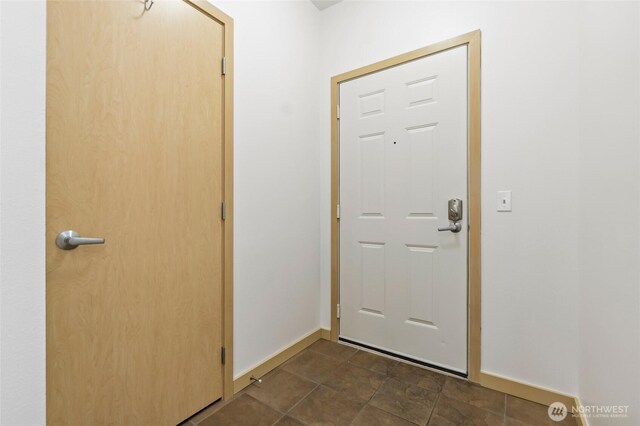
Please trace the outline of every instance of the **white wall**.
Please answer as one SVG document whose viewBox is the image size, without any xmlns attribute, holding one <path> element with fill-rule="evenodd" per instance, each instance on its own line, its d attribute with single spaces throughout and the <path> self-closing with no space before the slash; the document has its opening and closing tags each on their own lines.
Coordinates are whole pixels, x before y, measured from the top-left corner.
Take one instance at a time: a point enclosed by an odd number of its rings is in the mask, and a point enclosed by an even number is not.
<svg viewBox="0 0 640 426">
<path fill-rule="evenodd" d="M 614 4 L 589 3 L 585 8 L 582 30 L 580 96 L 581 127 L 579 151 L 580 174 L 579 221 L 579 264 L 581 339 L 579 394 L 584 404 L 630 405 L 630 418 L 616 420 L 617 425 L 640 425 L 640 168 L 640 70 L 638 53 L 640 49 L 640 8 L 638 2 Z M 590 424 L 612 424 L 606 420 L 592 418 Z"/>
<path fill-rule="evenodd" d="M 323 86 L 328 86 L 330 76 L 476 29 L 482 31 L 482 370 L 572 394 L 578 391 L 578 358 L 577 254 L 576 250 L 577 220 L 568 215 L 577 204 L 578 92 L 578 3 L 480 2 L 344 2 L 322 12 L 322 40 Z M 324 295 L 328 295 L 330 282 L 329 210 L 329 91 L 325 90 L 322 100 L 323 125 L 322 234 L 322 282 Z M 497 213 L 495 207 L 497 190 L 513 190 L 513 213 Z M 322 325 L 328 326 L 330 308 L 326 296 L 322 308 Z"/>
<path fill-rule="evenodd" d="M 234 372 L 236 376 L 286 347 L 308 333 L 319 328 L 319 212 L 320 189 L 318 155 L 319 144 L 317 99 L 320 95 L 317 47 L 319 40 L 319 12 L 310 2 L 230 1 L 213 3 L 232 16 L 235 23 L 235 193 Z"/>
<path fill-rule="evenodd" d="M 22 2 L 0 1 L 0 264 L 0 425 L 45 425 L 45 306 L 44 255 L 45 121 L 45 60 L 46 8 L 44 2 Z"/>
</svg>

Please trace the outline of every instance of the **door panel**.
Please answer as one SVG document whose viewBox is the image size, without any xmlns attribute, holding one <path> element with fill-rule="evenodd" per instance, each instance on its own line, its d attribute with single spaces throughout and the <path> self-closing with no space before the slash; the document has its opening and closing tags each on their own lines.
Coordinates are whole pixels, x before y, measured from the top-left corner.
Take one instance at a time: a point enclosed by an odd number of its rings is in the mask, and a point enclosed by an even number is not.
<svg viewBox="0 0 640 426">
<path fill-rule="evenodd" d="M 437 228 L 449 225 L 447 201 L 451 198 L 461 198 L 467 205 L 467 46 L 462 46 L 340 84 L 340 336 L 352 340 L 461 372 L 466 372 L 467 342 L 467 213 L 463 217 L 461 233 L 438 232 Z"/>
<path fill-rule="evenodd" d="M 223 26 L 184 1 L 157 1 L 146 14 L 142 1 L 120 1 L 51 1 L 48 5 L 47 116 L 47 412 L 48 424 L 176 424 L 222 396 L 222 292 L 223 228 L 219 212 L 223 194 L 223 94 L 220 61 L 223 55 Z M 71 228 L 86 237 L 104 237 L 107 243 L 62 251 L 53 244 L 57 233 Z"/>
</svg>

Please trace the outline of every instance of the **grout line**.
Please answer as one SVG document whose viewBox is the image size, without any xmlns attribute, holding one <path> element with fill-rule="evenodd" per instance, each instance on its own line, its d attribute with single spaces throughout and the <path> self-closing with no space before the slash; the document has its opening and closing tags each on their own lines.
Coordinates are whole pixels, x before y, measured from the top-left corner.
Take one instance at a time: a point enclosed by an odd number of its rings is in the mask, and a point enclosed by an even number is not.
<svg viewBox="0 0 640 426">
<path fill-rule="evenodd" d="M 276 424 L 285 417 L 285 415 L 283 415 L 280 417 L 273 423 L 272 422 L 271 426 L 277 425 Z"/>
<path fill-rule="evenodd" d="M 433 415 L 436 410 L 437 405 L 440 399 L 442 391 L 439 391 L 437 395 L 436 401 L 435 401 L 433 406 L 426 424 L 428 425 L 430 422 Z"/>
<path fill-rule="evenodd" d="M 368 405 L 376 394 L 378 393 L 378 391 L 386 381 L 386 378 L 381 384 L 375 391 L 371 396 L 365 403 L 365 405 Z"/>
<path fill-rule="evenodd" d="M 303 401 L 314 391 L 318 388 L 321 384 L 314 381 L 306 377 L 300 375 L 294 372 L 289 371 L 282 368 L 284 364 L 282 364 L 271 371 L 274 372 L 279 369 L 284 372 L 295 376 L 305 381 L 315 385 L 312 389 L 303 396 L 300 400 L 287 410 L 283 412 L 275 408 L 268 404 L 264 403 L 266 405 L 280 413 L 283 413 L 283 417 L 285 417 L 298 405 Z M 295 419 L 303 423 L 300 419 Z"/>
<path fill-rule="evenodd" d="M 360 352 L 359 348 L 358 350 L 357 348 L 356 351 L 348 357 L 345 361 L 348 362 L 355 357 L 358 352 Z"/>
<path fill-rule="evenodd" d="M 253 396 L 248 394 L 246 394 L 246 396 L 253 399 L 258 403 L 263 405 L 271 409 L 284 416 L 286 413 L 276 408 L 265 402 L 264 402 Z"/>
<path fill-rule="evenodd" d="M 507 418 L 507 396 L 505 392 L 504 399 L 504 409 L 503 420 L 503 424 L 505 424 L 506 426 Z"/>
<path fill-rule="evenodd" d="M 310 391 L 306 394 L 296 403 L 286 411 L 285 416 L 288 416 L 289 414 L 291 412 L 299 405 L 308 398 L 310 394 L 320 387 L 320 385 L 316 384 L 316 386 Z M 306 422 L 303 421 L 295 417 L 289 416 L 293 418 L 301 423 L 306 425 Z M 314 383 L 315 385 L 315 382 L 310 382 Z"/>
<path fill-rule="evenodd" d="M 368 399 L 367 404 L 374 398 L 383 386 L 387 383 L 390 378 L 388 374 L 385 378 L 385 379 L 381 384 L 376 390 L 369 400 Z"/>
<path fill-rule="evenodd" d="M 368 402 L 366 402 L 356 414 L 349 424 L 350 425 L 354 424 L 353 423 L 358 417 L 362 412 L 364 409 L 364 408 L 368 406 Z"/>
<path fill-rule="evenodd" d="M 356 415 L 349 424 L 353 424 L 355 420 L 369 404 L 373 398 L 387 381 L 389 379 L 388 375 L 387 375 L 384 380 L 371 396 L 363 405 Z M 366 369 L 370 372 L 371 370 Z"/>
</svg>

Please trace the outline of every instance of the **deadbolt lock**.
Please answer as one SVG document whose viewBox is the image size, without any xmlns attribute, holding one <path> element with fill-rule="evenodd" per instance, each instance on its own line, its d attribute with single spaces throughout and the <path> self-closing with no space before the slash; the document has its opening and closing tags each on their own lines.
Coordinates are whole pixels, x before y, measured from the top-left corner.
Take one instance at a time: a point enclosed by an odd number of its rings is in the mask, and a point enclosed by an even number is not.
<svg viewBox="0 0 640 426">
<path fill-rule="evenodd" d="M 461 231 L 462 227 L 461 223 L 459 223 L 463 217 L 463 203 L 461 199 L 454 198 L 448 201 L 448 218 L 451 223 L 448 227 L 438 228 L 438 231 L 450 231 L 454 233 L 457 233 Z"/>
</svg>

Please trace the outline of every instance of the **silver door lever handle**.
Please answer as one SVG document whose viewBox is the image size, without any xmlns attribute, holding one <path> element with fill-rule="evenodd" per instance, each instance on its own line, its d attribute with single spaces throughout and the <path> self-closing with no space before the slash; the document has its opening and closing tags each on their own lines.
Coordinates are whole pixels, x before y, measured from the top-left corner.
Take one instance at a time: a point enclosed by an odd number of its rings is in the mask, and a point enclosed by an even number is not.
<svg viewBox="0 0 640 426">
<path fill-rule="evenodd" d="M 460 232 L 462 228 L 460 223 L 458 222 L 457 222 L 450 224 L 448 227 L 438 228 L 438 231 L 450 231 L 454 233 L 456 233 Z"/>
<path fill-rule="evenodd" d="M 62 232 L 58 234 L 55 241 L 56 245 L 61 249 L 66 250 L 70 250 L 74 249 L 80 245 L 84 245 L 105 244 L 105 238 L 92 238 L 80 237 L 78 233 L 72 230 L 68 230 Z"/>
</svg>

